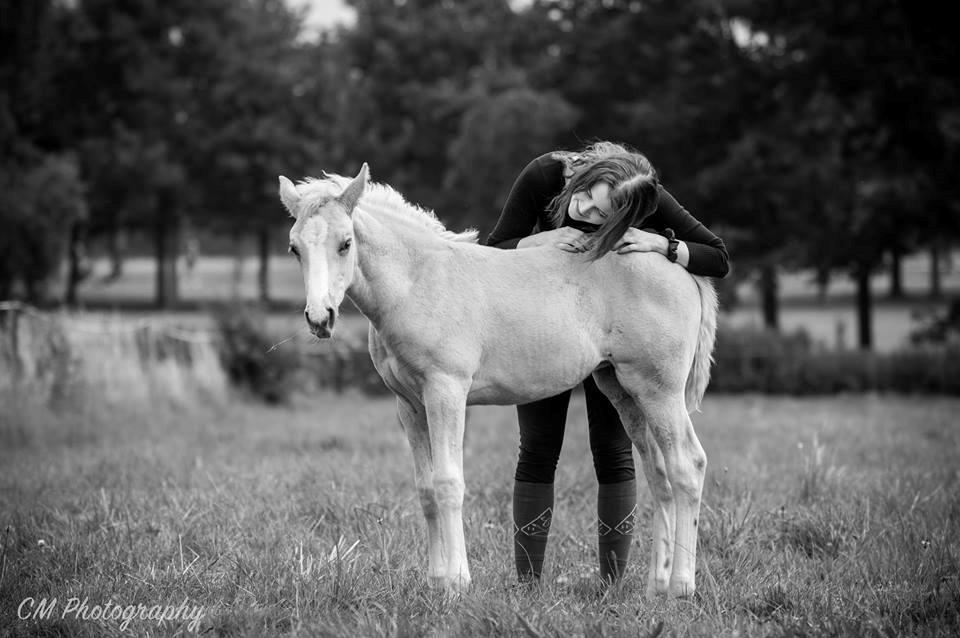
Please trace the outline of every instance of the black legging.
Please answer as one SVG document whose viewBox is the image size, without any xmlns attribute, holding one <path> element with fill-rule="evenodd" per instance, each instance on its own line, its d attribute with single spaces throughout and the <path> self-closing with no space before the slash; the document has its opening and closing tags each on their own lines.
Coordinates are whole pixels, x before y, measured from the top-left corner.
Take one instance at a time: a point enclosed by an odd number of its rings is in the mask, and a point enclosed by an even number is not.
<svg viewBox="0 0 960 638">
<path fill-rule="evenodd" d="M 567 411 L 572 389 L 555 396 L 531 403 L 517 406 L 520 430 L 520 451 L 515 477 L 517 481 L 533 483 L 553 483 L 563 441 Z M 632 444 L 623 427 L 616 409 L 599 389 L 591 376 L 583 381 L 587 409 L 590 443 L 598 484 L 619 483 L 636 478 L 632 452 Z"/>
</svg>

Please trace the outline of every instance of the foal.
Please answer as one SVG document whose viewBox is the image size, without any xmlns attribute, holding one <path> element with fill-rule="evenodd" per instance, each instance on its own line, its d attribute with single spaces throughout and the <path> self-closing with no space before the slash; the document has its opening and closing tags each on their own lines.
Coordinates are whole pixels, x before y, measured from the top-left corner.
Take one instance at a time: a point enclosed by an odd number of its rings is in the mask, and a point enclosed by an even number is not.
<svg viewBox="0 0 960 638">
<path fill-rule="evenodd" d="M 295 184 L 280 176 L 280 199 L 295 220 L 290 233 L 290 249 L 300 262 L 306 297 L 305 317 L 315 336 L 331 337 L 342 301 L 347 295 L 369 320 L 369 348 L 374 364 L 388 387 L 396 394 L 399 418 L 412 449 L 416 481 L 428 530 L 429 578 L 436 585 L 460 590 L 471 583 L 462 523 L 464 486 L 462 445 L 467 404 L 522 404 L 558 394 L 593 374 L 601 390 L 611 399 L 638 451 L 656 504 L 647 593 L 686 596 L 694 593 L 697 529 L 706 458 L 688 414 L 697 408 L 707 385 L 716 326 L 717 298 L 711 283 L 660 257 L 644 253 L 610 254 L 595 260 L 546 247 L 504 251 L 476 244 L 476 232 L 457 234 L 447 231 L 432 213 L 410 204 L 388 186 L 369 183 L 366 163 L 354 179 L 331 175 Z"/>
</svg>

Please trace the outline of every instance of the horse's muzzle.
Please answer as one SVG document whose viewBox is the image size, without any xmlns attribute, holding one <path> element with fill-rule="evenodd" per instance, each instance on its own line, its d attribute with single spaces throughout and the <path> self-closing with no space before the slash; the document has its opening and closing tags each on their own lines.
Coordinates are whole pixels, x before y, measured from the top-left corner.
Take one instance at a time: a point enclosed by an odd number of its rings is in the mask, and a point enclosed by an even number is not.
<svg viewBox="0 0 960 638">
<path fill-rule="evenodd" d="M 319 322 L 312 319 L 309 312 L 305 310 L 304 314 L 309 327 L 312 334 L 321 339 L 330 338 L 332 335 L 337 316 L 335 308 L 327 308 L 326 315 Z"/>
</svg>

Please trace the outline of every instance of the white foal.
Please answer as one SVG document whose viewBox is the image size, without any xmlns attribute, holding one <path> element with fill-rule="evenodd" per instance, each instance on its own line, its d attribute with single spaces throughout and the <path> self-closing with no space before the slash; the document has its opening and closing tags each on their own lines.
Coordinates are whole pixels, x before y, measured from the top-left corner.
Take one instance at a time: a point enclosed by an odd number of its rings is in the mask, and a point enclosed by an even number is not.
<svg viewBox="0 0 960 638">
<path fill-rule="evenodd" d="M 407 202 L 389 186 L 369 183 L 366 163 L 354 180 L 334 175 L 297 184 L 280 177 L 280 198 L 294 219 L 289 246 L 300 262 L 306 291 L 306 320 L 317 337 L 331 337 L 342 301 L 347 295 L 370 321 L 369 346 L 374 365 L 397 398 L 399 418 L 412 449 L 417 485 L 428 531 L 430 580 L 437 585 L 460 590 L 471 582 L 462 521 L 464 489 L 462 444 L 467 404 L 521 404 L 551 396 L 573 387 L 591 374 L 616 407 L 640 455 L 656 505 L 647 594 L 688 595 L 694 593 L 697 529 L 706 460 L 688 413 L 698 406 L 708 382 L 716 326 L 717 298 L 711 283 L 654 254 L 609 254 L 597 260 L 547 247 L 508 251 L 476 245 L 476 233 L 455 234 L 445 230 L 433 214 Z"/>
</svg>

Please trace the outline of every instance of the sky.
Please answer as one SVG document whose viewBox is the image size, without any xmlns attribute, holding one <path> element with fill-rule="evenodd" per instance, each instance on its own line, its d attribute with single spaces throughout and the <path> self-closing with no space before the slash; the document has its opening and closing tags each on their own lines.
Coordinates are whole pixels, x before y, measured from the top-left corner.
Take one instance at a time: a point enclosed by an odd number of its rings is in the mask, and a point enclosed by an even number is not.
<svg viewBox="0 0 960 638">
<path fill-rule="evenodd" d="M 342 0 L 287 0 L 292 7 L 306 7 L 308 11 L 306 21 L 307 31 L 315 33 L 330 28 L 338 24 L 351 24 L 355 19 L 355 12 Z M 511 0 L 511 4 L 515 9 L 529 4 L 529 0 Z"/>
<path fill-rule="evenodd" d="M 355 18 L 354 11 L 341 0 L 288 0 L 291 6 L 298 7 L 306 7 L 308 11 L 306 19 L 306 26 L 309 31 L 320 31 L 334 26 L 341 23 L 350 24 Z"/>
</svg>

